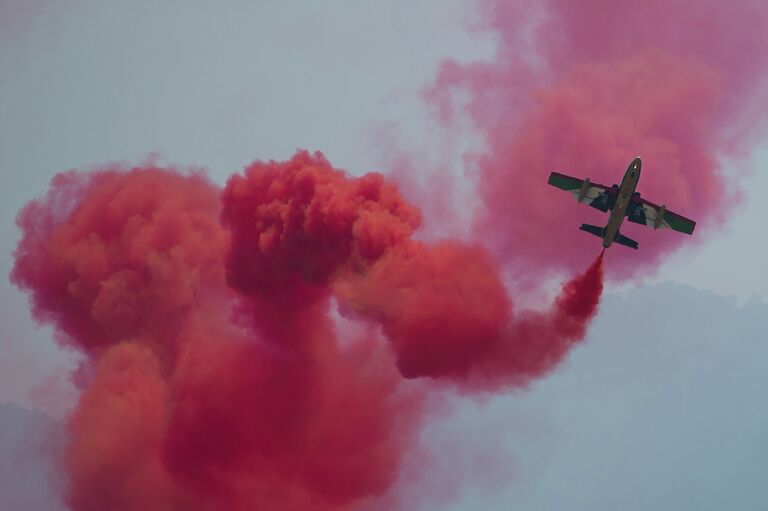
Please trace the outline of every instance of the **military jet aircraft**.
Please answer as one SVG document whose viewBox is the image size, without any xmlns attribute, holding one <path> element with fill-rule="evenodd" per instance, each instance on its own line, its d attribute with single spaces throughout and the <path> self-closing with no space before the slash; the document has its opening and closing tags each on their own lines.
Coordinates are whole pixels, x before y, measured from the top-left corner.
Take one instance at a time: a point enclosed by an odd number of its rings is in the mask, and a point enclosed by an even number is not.
<svg viewBox="0 0 768 511">
<path fill-rule="evenodd" d="M 659 206 L 643 199 L 636 189 L 640 176 L 642 162 L 640 157 L 636 157 L 629 165 L 620 185 L 607 186 L 591 182 L 588 178 L 583 180 L 555 172 L 551 173 L 547 183 L 570 193 L 580 202 L 604 212 L 611 211 L 606 227 L 584 224 L 579 229 L 603 238 L 603 247 L 607 248 L 614 242 L 634 249 L 638 249 L 638 242 L 621 234 L 619 229 L 625 217 L 631 222 L 643 224 L 653 228 L 669 228 L 691 235 L 695 227 L 695 222 L 666 209 L 665 205 Z"/>
</svg>

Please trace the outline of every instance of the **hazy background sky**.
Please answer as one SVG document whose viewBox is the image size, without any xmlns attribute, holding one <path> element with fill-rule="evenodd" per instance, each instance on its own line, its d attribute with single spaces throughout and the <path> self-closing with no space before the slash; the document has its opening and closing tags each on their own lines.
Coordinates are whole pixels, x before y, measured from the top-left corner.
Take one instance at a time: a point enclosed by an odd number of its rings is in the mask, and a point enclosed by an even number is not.
<svg viewBox="0 0 768 511">
<path fill-rule="evenodd" d="M 69 2 L 0 0 L 0 273 L 8 275 L 19 233 L 12 220 L 23 203 L 43 193 L 55 172 L 117 160 L 135 164 L 153 158 L 179 165 L 204 167 L 219 184 L 254 159 L 286 159 L 299 147 L 323 151 L 334 165 L 356 173 L 386 169 L 391 141 L 410 149 L 425 163 L 442 160 L 456 148 L 443 147 L 419 95 L 442 59 L 481 60 L 493 54 L 493 38 L 470 30 L 473 15 L 467 3 L 456 0 L 278 2 L 144 2 Z M 768 186 L 768 143 L 753 150 L 754 174 L 730 185 L 744 188 L 745 199 L 721 234 L 700 247 L 680 250 L 643 283 L 610 288 L 587 342 L 573 353 L 563 368 L 525 392 L 478 402 L 461 400 L 454 414 L 426 429 L 423 442 L 439 453 L 443 466 L 462 466 L 452 509 L 768 509 L 768 475 L 762 462 L 768 455 L 768 408 L 765 403 L 768 318 L 768 246 L 763 195 Z M 36 327 L 27 313 L 26 300 L 5 278 L 0 281 L 0 404 L 0 496 L 13 494 L 31 509 L 53 509 L 56 485 L 48 461 L 33 457 L 51 427 L 40 411 L 60 420 L 72 395 L 65 376 L 75 357 L 53 347 L 50 329 Z M 445 468 L 430 476 L 433 483 L 458 476 Z M 7 462 L 16 455 L 28 460 L 28 473 Z M 423 509 L 445 509 L 447 504 L 424 504 Z M 654 172 L 652 162 L 645 162 L 644 172 Z"/>
</svg>

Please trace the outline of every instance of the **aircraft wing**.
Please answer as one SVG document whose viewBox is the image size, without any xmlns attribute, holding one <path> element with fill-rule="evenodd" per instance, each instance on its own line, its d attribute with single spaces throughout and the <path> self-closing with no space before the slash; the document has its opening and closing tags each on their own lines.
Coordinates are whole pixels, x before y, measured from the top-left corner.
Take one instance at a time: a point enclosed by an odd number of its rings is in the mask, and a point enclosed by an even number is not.
<svg viewBox="0 0 768 511">
<path fill-rule="evenodd" d="M 580 179 L 556 172 L 552 172 L 547 183 L 572 194 L 577 201 L 591 206 L 601 211 L 606 212 L 612 207 L 615 200 L 615 196 L 611 196 L 608 192 L 610 187 L 597 183 L 590 182 L 589 179 Z"/>
<path fill-rule="evenodd" d="M 663 228 L 668 228 L 691 235 L 695 227 L 696 222 L 666 209 L 666 206 L 659 206 L 642 198 L 638 203 L 631 203 L 627 213 L 628 220 L 635 223 L 644 224 L 654 229 Z"/>
</svg>

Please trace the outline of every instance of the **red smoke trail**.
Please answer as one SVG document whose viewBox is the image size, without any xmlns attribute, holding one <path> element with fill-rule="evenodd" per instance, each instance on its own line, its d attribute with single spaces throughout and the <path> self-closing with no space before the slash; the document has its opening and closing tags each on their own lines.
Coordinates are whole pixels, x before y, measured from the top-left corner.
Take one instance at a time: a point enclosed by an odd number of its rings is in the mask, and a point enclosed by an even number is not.
<svg viewBox="0 0 768 511">
<path fill-rule="evenodd" d="M 566 284 L 550 310 L 542 313 L 523 311 L 513 318 L 511 303 L 499 278 L 499 271 L 483 248 L 451 242 L 428 244 L 409 242 L 395 248 L 381 259 L 367 273 L 339 283 L 341 303 L 362 315 L 377 319 L 393 346 L 399 370 L 406 377 L 448 378 L 476 387 L 494 388 L 508 384 L 523 385 L 528 379 L 542 374 L 559 361 L 573 342 L 584 337 L 586 325 L 595 313 L 602 290 L 602 253 L 586 271 Z"/>
<path fill-rule="evenodd" d="M 368 506 L 392 488 L 425 414 L 425 387 L 409 379 L 427 377 L 471 390 L 492 390 L 528 382 L 552 368 L 583 334 L 597 308 L 602 285 L 602 256 L 584 273 L 567 282 L 548 311 L 514 311 L 493 259 L 481 246 L 451 241 L 424 243 L 410 238 L 420 222 L 420 213 L 377 173 L 355 179 L 332 167 L 320 154 L 298 153 L 288 162 L 257 162 L 229 180 L 223 193 L 203 177 L 160 168 L 106 169 L 90 173 L 69 173 L 56 176 L 46 198 L 29 203 L 17 218 L 23 233 L 11 279 L 30 294 L 35 318 L 55 326 L 59 341 L 88 355 L 78 378 L 83 393 L 68 422 L 71 439 L 65 463 L 69 483 L 67 499 L 72 510 L 215 509 L 349 510 Z M 340 343 L 338 325 L 331 316 L 334 297 L 343 314 L 363 325 L 351 339 Z"/>
<path fill-rule="evenodd" d="M 638 191 L 650 199 L 699 221 L 693 239 L 668 231 L 655 232 L 633 224 L 624 229 L 642 245 L 638 253 L 616 250 L 620 263 L 611 267 L 621 278 L 649 271 L 680 245 L 695 243 L 719 225 L 739 196 L 737 187 L 723 176 L 719 158 L 743 156 L 757 132 L 756 118 L 748 113 L 764 105 L 766 97 L 761 91 L 768 64 L 768 21 L 763 4 L 746 0 L 729 2 L 683 0 L 632 2 L 606 0 L 525 2 L 498 0 L 477 0 L 481 13 L 481 27 L 498 35 L 498 52 L 493 62 L 463 64 L 446 61 L 428 95 L 446 123 L 451 123 L 456 105 L 451 99 L 458 90 L 468 97 L 467 112 L 487 144 L 480 154 L 468 155 L 483 204 L 475 225 L 478 239 L 491 241 L 495 253 L 521 278 L 540 278 L 542 270 L 562 269 L 575 270 L 596 241 L 577 229 L 581 221 L 595 224 L 606 221 L 602 213 L 578 206 L 556 190 L 543 186 L 550 171 L 557 170 L 609 185 L 618 182 L 629 161 L 638 153 L 645 161 Z"/>
</svg>

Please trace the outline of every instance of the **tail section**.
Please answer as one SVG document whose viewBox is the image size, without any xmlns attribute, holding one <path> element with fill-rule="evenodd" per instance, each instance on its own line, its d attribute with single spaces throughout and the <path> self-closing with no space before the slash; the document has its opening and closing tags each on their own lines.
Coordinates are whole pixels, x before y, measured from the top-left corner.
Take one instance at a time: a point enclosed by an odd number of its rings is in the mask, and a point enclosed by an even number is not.
<svg viewBox="0 0 768 511">
<path fill-rule="evenodd" d="M 586 232 L 590 233 L 601 238 L 604 237 L 604 233 L 605 229 L 594 225 L 586 224 L 582 224 L 579 229 Z"/>
<path fill-rule="evenodd" d="M 638 249 L 639 245 L 638 242 L 617 232 L 613 240 L 613 242 L 629 247 L 633 249 Z M 592 234 L 601 238 L 604 238 L 605 234 L 605 228 L 588 224 L 582 224 L 579 229 Z M 610 245 L 609 241 L 606 245 Z"/>
<path fill-rule="evenodd" d="M 619 233 L 617 233 L 615 239 L 614 237 L 614 242 L 637 250 L 639 246 L 638 242 Z"/>
</svg>

